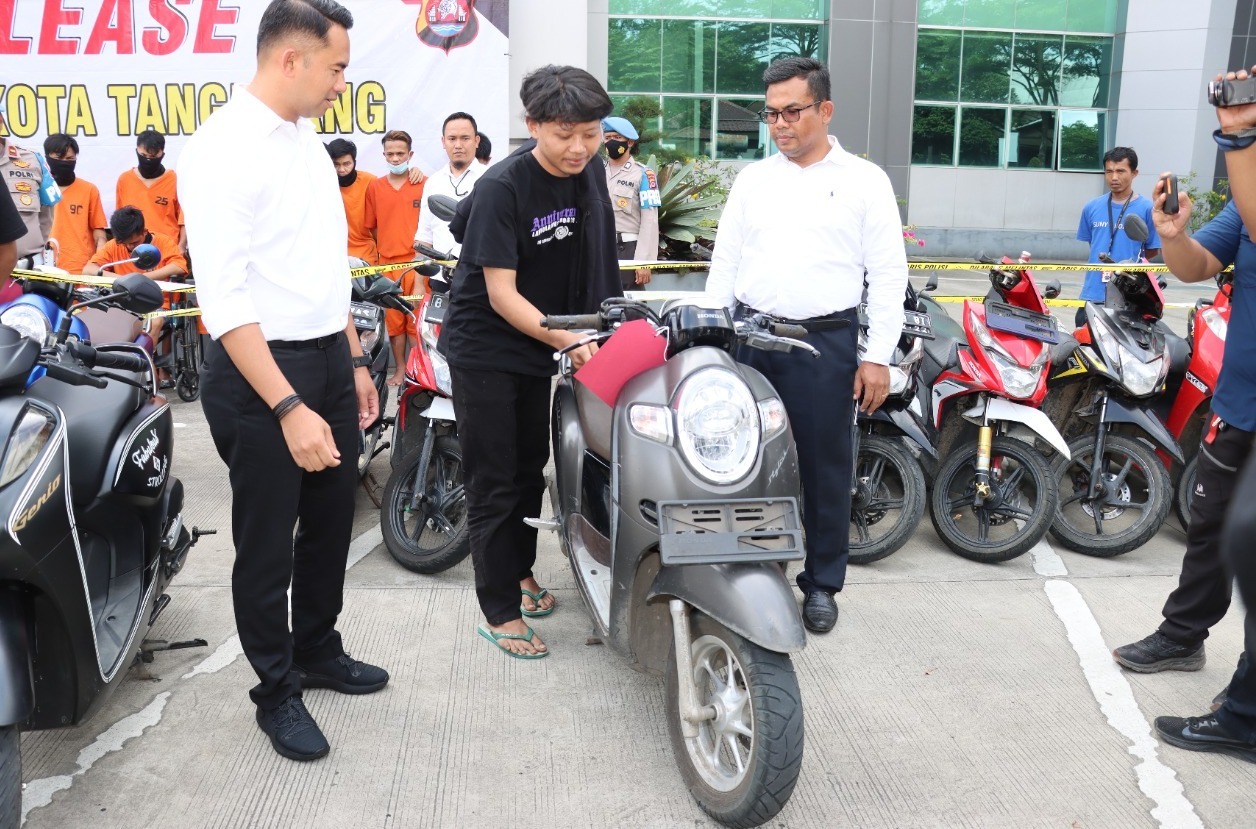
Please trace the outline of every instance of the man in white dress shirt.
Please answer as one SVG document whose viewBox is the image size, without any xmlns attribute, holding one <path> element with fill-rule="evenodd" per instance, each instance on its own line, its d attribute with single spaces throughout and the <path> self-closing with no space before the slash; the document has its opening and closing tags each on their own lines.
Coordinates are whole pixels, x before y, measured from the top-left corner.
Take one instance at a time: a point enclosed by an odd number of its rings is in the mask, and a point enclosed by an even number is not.
<svg viewBox="0 0 1256 829">
<path fill-rule="evenodd" d="M 476 181 L 487 170 L 486 166 L 477 161 L 475 155 L 479 145 L 478 127 L 474 118 L 466 112 L 455 112 L 446 117 L 442 127 L 442 146 L 448 157 L 448 164 L 431 174 L 426 181 L 415 241 L 434 248 L 438 251 L 458 256 L 461 247 L 453 238 L 448 228 L 449 223 L 436 217 L 428 206 L 427 198 L 433 195 L 441 195 L 460 201 L 470 193 Z"/>
<path fill-rule="evenodd" d="M 344 247 L 347 225 L 334 167 L 309 119 L 321 116 L 344 89 L 352 15 L 333 0 L 273 0 L 262 15 L 257 41 L 257 72 L 248 86 L 236 86 L 230 101 L 196 131 L 180 157 L 179 186 L 189 237 L 197 252 L 197 289 L 204 322 L 215 341 L 209 350 L 203 407 L 218 452 L 229 468 L 235 559 L 231 588 L 240 641 L 260 683 L 250 691 L 258 723 L 278 753 L 296 761 L 326 756 L 330 746 L 302 701 L 302 688 L 323 687 L 351 694 L 371 693 L 387 685 L 388 672 L 349 657 L 336 630 L 354 509 L 358 429 L 378 416 L 378 399 L 349 314 L 350 284 Z M 242 148 L 248 148 L 265 177 L 223 176 Z M 288 624 L 290 583 L 292 628 Z"/>
<path fill-rule="evenodd" d="M 907 270 L 896 199 L 887 175 L 875 165 L 844 151 L 827 130 L 834 113 L 828 68 L 811 58 L 791 57 L 773 62 L 765 72 L 766 106 L 762 116 L 780 153 L 747 166 L 736 179 L 723 212 L 706 292 L 741 314 L 758 312 L 805 325 L 809 343 L 822 353 L 818 360 L 803 352 L 785 353 L 741 349 L 738 359 L 763 373 L 778 391 L 787 410 L 798 450 L 807 559 L 796 581 L 804 593 L 803 618 L 810 631 L 827 632 L 834 627 L 839 613 L 833 595 L 843 587 L 849 552 L 850 488 L 853 461 L 849 436 L 855 401 L 869 414 L 885 401 L 890 386 L 888 366 L 901 331 Z M 858 312 L 866 282 L 870 324 L 868 348 L 863 364 L 857 362 Z"/>
</svg>

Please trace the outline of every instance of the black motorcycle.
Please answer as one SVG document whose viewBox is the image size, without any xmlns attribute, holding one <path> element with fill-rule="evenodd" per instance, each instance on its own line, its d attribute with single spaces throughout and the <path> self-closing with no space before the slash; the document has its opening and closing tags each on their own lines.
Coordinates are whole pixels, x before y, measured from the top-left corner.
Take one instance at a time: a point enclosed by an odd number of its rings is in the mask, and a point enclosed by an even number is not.
<svg viewBox="0 0 1256 829">
<path fill-rule="evenodd" d="M 97 710 L 141 652 L 146 635 L 170 601 L 165 591 L 201 532 L 183 527 L 183 486 L 172 474 L 173 426 L 169 405 L 155 390 L 155 370 L 150 356 L 135 343 L 89 346 L 70 338 L 71 314 L 66 314 L 48 347 L 8 326 L 0 326 L 0 427 L 7 436 L 0 465 L 0 515 L 6 516 L 0 546 L 0 684 L 0 826 L 18 826 L 21 806 L 20 731 L 79 725 Z M 142 314 L 162 306 L 162 290 L 139 274 L 118 278 L 110 294 L 72 306 L 71 313 L 92 306 L 111 306 Z M 32 370 L 39 365 L 45 373 L 31 382 Z"/>
</svg>

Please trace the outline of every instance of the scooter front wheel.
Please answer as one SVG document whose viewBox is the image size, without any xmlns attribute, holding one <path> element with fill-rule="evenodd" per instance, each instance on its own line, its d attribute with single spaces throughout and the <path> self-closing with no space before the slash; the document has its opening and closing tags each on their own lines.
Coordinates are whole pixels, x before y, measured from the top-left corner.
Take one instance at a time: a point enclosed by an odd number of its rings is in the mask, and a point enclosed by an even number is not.
<svg viewBox="0 0 1256 829">
<path fill-rule="evenodd" d="M 702 810 L 721 823 L 734 827 L 756 827 L 771 819 L 783 808 L 795 787 L 801 766 L 804 746 L 803 712 L 798 682 L 789 655 L 763 649 L 695 611 L 691 619 L 692 680 L 696 690 L 698 707 L 714 707 L 717 716 L 698 723 L 697 737 L 686 737 L 682 731 L 675 647 L 673 643 L 666 685 L 668 726 L 674 754 L 686 786 Z"/>
<path fill-rule="evenodd" d="M 1070 550 L 1097 557 L 1111 557 L 1129 552 L 1143 545 L 1158 532 L 1167 516 L 1172 485 L 1167 470 L 1154 451 L 1135 438 L 1114 434 L 1106 434 L 1099 466 L 1099 484 L 1094 498 L 1089 497 L 1092 462 L 1095 454 L 1096 436 L 1091 434 L 1070 443 L 1071 460 L 1060 458 L 1053 468 L 1059 491 L 1059 502 L 1050 532 L 1052 536 Z"/>
<path fill-rule="evenodd" d="M 1023 441 L 998 436 L 992 441 L 990 491 L 977 506 L 977 445 L 972 443 L 953 453 L 936 474 L 929 503 L 931 520 L 938 535 L 952 551 L 969 560 L 987 563 L 1007 561 L 1022 555 L 1042 539 L 1056 514 L 1057 490 L 1050 465 L 1036 449 Z"/>
<path fill-rule="evenodd" d="M 384 542 L 393 558 L 407 569 L 424 574 L 443 572 L 461 562 L 470 553 L 462 459 L 459 445 L 452 436 L 439 436 L 433 443 L 424 482 L 417 481 L 423 446 L 417 447 L 394 468 L 386 484 L 381 507 L 381 528 Z M 421 489 L 416 499 L 416 482 Z"/>
<path fill-rule="evenodd" d="M 1177 515 L 1184 529 L 1189 529 L 1190 523 L 1190 514 L 1198 468 L 1198 454 L 1188 462 L 1181 474 L 1175 498 L 1175 507 Z"/>
<path fill-rule="evenodd" d="M 856 463 L 856 491 L 852 498 L 851 519 L 849 535 L 849 562 L 856 564 L 865 564 L 883 559 L 900 549 L 913 534 L 923 515 L 926 497 L 926 484 L 924 474 L 919 464 L 899 439 L 873 435 L 861 435 Z"/>
</svg>

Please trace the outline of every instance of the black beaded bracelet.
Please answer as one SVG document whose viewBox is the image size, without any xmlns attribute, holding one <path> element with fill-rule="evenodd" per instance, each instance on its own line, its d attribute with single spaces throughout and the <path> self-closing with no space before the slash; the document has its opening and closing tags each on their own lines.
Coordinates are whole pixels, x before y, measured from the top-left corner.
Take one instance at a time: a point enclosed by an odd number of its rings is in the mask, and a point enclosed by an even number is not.
<svg viewBox="0 0 1256 829">
<path fill-rule="evenodd" d="M 284 398 L 272 408 L 272 412 L 276 419 L 281 421 L 286 415 L 299 406 L 303 404 L 303 400 L 299 395 L 294 393 Z"/>
</svg>

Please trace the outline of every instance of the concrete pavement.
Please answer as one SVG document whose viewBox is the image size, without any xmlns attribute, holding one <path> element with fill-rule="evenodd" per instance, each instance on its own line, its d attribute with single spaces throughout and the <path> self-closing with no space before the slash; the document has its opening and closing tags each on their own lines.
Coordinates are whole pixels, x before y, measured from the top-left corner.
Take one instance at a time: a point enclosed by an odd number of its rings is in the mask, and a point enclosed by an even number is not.
<svg viewBox="0 0 1256 829">
<path fill-rule="evenodd" d="M 522 662 L 499 655 L 473 632 L 478 616 L 469 561 L 435 578 L 405 572 L 379 544 L 377 511 L 361 493 L 341 629 L 353 655 L 387 666 L 393 678 L 385 692 L 361 698 L 310 690 L 305 699 L 334 746 L 328 759 L 303 765 L 279 758 L 256 726 L 246 690 L 255 680 L 235 641 L 229 585 L 231 554 L 225 471 L 214 454 L 199 406 L 175 402 L 177 473 L 187 486 L 188 523 L 221 530 L 198 545 L 170 591 L 173 601 L 153 634 L 169 640 L 205 637 L 210 648 L 159 653 L 151 665 L 136 667 L 96 718 L 80 728 L 24 735 L 27 827 L 496 827 L 500 826 L 659 827 L 711 825 L 685 792 L 667 739 L 661 680 L 635 673 L 604 647 L 585 645 L 589 624 L 555 539 L 543 535 L 536 576 L 559 597 L 559 611 L 536 624 L 554 652 L 546 661 Z M 835 633 L 813 639 L 795 661 L 804 700 L 807 744 L 799 787 L 774 825 L 785 827 L 1251 827 L 1256 806 L 1256 765 L 1167 747 L 1152 738 L 1151 719 L 1160 714 L 1199 715 L 1228 679 L 1241 643 L 1241 607 L 1236 606 L 1208 640 L 1209 663 L 1201 672 L 1140 675 L 1120 673 L 1106 651 L 1153 631 L 1164 598 L 1175 583 L 1184 536 L 1172 525 L 1142 549 L 1114 559 L 1093 559 L 1044 545 L 1006 565 L 980 565 L 955 557 L 936 539 L 927 518 L 907 547 L 880 563 L 851 569 Z M 975 290 L 975 283 L 942 286 L 957 293 Z M 385 477 L 388 462 L 380 457 L 374 471 Z"/>
</svg>

